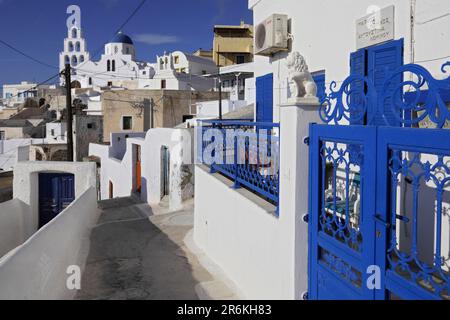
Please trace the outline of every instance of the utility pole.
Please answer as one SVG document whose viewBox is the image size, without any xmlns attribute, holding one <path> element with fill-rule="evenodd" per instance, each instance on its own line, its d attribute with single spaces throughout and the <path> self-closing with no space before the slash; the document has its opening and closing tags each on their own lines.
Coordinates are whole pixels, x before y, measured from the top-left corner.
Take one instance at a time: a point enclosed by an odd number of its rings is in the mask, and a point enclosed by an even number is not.
<svg viewBox="0 0 450 320">
<path fill-rule="evenodd" d="M 218 77 L 219 93 L 219 119 L 221 122 L 223 118 L 222 111 L 222 85 L 220 75 L 220 73 Z"/>
<path fill-rule="evenodd" d="M 70 64 L 66 64 L 64 74 L 65 78 L 66 92 L 66 102 L 67 124 L 67 161 L 72 162 L 74 161 L 73 152 L 73 117 L 72 108 L 71 85 L 71 68 Z"/>
<path fill-rule="evenodd" d="M 153 129 L 154 127 L 154 100 L 155 99 L 151 98 L 150 103 L 150 120 L 151 118 L 150 128 Z"/>
</svg>

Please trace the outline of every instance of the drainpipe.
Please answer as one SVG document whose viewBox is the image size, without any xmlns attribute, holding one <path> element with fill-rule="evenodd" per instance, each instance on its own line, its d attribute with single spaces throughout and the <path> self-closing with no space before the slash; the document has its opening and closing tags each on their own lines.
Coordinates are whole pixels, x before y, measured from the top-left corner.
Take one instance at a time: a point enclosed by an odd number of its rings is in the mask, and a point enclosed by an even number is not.
<svg viewBox="0 0 450 320">
<path fill-rule="evenodd" d="M 416 13 L 416 0 L 410 0 L 410 63 L 414 63 L 415 61 L 415 33 Z M 411 73 L 411 80 L 413 75 Z"/>
<path fill-rule="evenodd" d="M 237 100 L 241 100 L 239 98 L 239 92 L 240 94 L 239 87 L 239 79 L 242 73 L 238 73 L 237 75 L 236 73 L 236 90 Z"/>
</svg>

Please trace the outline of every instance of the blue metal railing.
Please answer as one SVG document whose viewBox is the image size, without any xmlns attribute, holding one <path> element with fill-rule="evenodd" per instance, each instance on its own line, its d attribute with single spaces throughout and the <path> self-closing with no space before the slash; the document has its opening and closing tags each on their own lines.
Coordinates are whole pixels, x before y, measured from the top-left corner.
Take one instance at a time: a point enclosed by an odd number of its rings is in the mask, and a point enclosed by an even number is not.
<svg viewBox="0 0 450 320">
<path fill-rule="evenodd" d="M 234 188 L 244 187 L 272 203 L 278 207 L 279 199 L 279 123 L 269 123 L 229 120 L 202 120 L 201 125 L 201 153 L 200 162 L 210 167 L 212 173 L 219 173 L 234 181 Z"/>
</svg>

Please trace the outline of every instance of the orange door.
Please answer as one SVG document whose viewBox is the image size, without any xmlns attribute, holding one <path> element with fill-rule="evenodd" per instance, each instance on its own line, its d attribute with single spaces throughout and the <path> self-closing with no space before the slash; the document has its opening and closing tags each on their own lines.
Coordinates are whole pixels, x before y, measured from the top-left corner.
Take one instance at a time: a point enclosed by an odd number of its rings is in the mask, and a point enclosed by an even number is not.
<svg viewBox="0 0 450 320">
<path fill-rule="evenodd" d="M 136 178 L 136 192 L 141 193 L 142 187 L 142 181 L 141 162 L 141 148 L 138 144 L 136 147 L 136 162 L 135 166 Z"/>
<path fill-rule="evenodd" d="M 113 199 L 114 195 L 114 189 L 113 184 L 110 180 L 109 185 L 109 198 L 112 199 Z"/>
</svg>

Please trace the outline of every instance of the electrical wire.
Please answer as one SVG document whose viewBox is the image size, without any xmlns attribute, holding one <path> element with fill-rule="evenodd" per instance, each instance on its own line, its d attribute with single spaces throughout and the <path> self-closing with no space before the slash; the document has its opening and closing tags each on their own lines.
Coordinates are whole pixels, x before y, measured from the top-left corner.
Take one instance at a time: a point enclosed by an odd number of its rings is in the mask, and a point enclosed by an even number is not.
<svg viewBox="0 0 450 320">
<path fill-rule="evenodd" d="M 420 63 L 432 62 L 441 60 L 448 59 L 450 58 L 450 55 L 447 56 L 438 58 L 431 59 L 419 61 L 414 62 L 417 64 Z"/>
<path fill-rule="evenodd" d="M 62 74 L 60 73 L 57 74 L 46 80 L 37 84 L 36 86 L 32 87 L 32 88 L 25 91 L 20 92 L 17 94 L 13 96 L 6 98 L 7 99 L 12 99 L 17 97 L 22 94 L 30 92 L 37 89 L 38 87 L 47 83 L 55 78 L 60 76 Z"/>
<path fill-rule="evenodd" d="M 148 0 L 142 0 L 141 2 L 131 14 L 125 21 L 117 30 L 115 33 L 115 35 L 121 31 L 131 20 L 143 6 L 147 1 Z"/>
<path fill-rule="evenodd" d="M 39 60 L 35 58 L 16 48 L 10 44 L 0 39 L 0 43 L 1 43 L 12 50 L 29 59 L 37 63 L 47 67 L 55 69 L 59 69 L 58 67 L 48 64 Z"/>
<path fill-rule="evenodd" d="M 24 52 L 10 44 L 0 39 L 0 43 L 1 43 L 12 50 L 29 59 L 37 63 L 50 68 L 55 69 L 59 69 L 58 67 L 48 64 L 39 60 Z M 13 99 L 25 93 L 27 93 L 38 88 L 39 86 L 44 84 L 48 82 L 56 77 L 60 75 L 60 73 L 58 73 L 58 74 L 38 84 L 34 87 L 30 89 L 20 92 L 13 96 L 6 98 L 9 99 Z"/>
<path fill-rule="evenodd" d="M 142 0 L 140 3 L 134 10 L 120 26 L 115 32 L 113 36 L 109 41 L 109 42 L 113 40 L 116 35 L 125 27 L 138 12 L 143 6 L 147 1 L 148 0 Z M 96 57 L 99 53 L 103 51 L 104 47 L 108 42 L 104 42 L 94 53 L 94 54 L 89 57 L 89 59 L 82 63 L 80 66 L 82 66 Z"/>
</svg>

